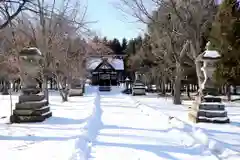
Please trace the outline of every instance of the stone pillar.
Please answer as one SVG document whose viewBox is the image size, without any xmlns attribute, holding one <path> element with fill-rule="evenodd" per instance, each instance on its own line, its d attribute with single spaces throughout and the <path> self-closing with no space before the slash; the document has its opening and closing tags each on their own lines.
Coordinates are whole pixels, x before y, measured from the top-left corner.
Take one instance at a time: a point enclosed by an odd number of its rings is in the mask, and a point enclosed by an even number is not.
<svg viewBox="0 0 240 160">
<path fill-rule="evenodd" d="M 201 86 L 202 90 L 204 96 L 209 95 L 211 95 L 215 96 L 219 95 L 218 89 L 216 88 L 214 84 L 215 84 L 213 75 L 214 75 L 215 68 L 214 63 L 216 61 L 212 60 L 205 60 L 202 68 L 201 68 L 203 72 L 205 80 L 204 78 L 204 80 Z"/>
<path fill-rule="evenodd" d="M 15 110 L 13 110 L 13 114 L 10 119 L 11 123 L 32 122 L 39 122 L 43 121 L 47 118 L 52 116 L 52 111 L 51 113 L 50 108 L 48 105 L 48 101 L 46 100 L 44 95 L 38 85 L 38 83 L 36 79 L 39 78 L 39 72 L 41 71 L 40 67 L 39 62 L 41 58 L 41 54 L 39 50 L 36 48 L 26 48 L 28 49 L 24 49 L 19 53 L 20 57 L 21 79 L 22 87 L 21 92 L 23 93 L 19 96 L 19 100 L 16 104 Z"/>
</svg>

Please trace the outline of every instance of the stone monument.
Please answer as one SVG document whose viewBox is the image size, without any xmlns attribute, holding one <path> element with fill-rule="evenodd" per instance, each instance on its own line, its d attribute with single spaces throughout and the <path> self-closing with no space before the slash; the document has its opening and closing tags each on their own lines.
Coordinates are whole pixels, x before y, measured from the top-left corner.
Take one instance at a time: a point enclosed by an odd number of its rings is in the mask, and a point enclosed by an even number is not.
<svg viewBox="0 0 240 160">
<path fill-rule="evenodd" d="M 83 88 L 82 81 L 79 79 L 75 79 L 77 78 L 73 79 L 70 85 L 69 96 L 69 97 L 78 96 L 83 96 Z"/>
<path fill-rule="evenodd" d="M 133 96 L 138 95 L 146 95 L 146 91 L 145 86 L 142 82 L 141 79 L 141 74 L 136 72 L 135 75 L 136 79 L 135 77 L 135 82 L 133 83 L 132 90 L 132 94 Z"/>
<path fill-rule="evenodd" d="M 202 122 L 221 123 L 229 123 L 230 121 L 227 115 L 227 111 L 225 110 L 225 106 L 222 102 L 221 98 L 217 97 L 218 95 L 218 90 L 214 85 L 214 79 L 213 75 L 215 70 L 215 62 L 221 57 L 219 53 L 217 51 L 208 49 L 210 44 L 210 42 L 208 42 L 207 46 L 207 50 L 198 56 L 198 60 L 203 62 L 203 67 L 200 69 L 203 71 L 204 79 L 203 83 L 201 84 L 200 88 L 202 91 L 202 95 L 199 95 L 191 108 L 191 110 L 189 113 L 189 119 L 195 122 Z"/>
<path fill-rule="evenodd" d="M 38 78 L 40 78 L 41 68 L 42 53 L 36 48 L 24 48 L 24 49 L 20 51 L 19 55 L 20 59 L 21 78 L 22 90 L 21 88 L 22 93 L 19 97 L 19 101 L 16 105 L 12 115 L 10 119 L 12 123 L 31 122 L 39 122 L 43 121 L 47 118 L 52 116 L 52 111 L 51 113 L 50 108 L 48 105 L 48 101 L 46 100 L 44 95 L 40 87 L 38 82 Z"/>
</svg>

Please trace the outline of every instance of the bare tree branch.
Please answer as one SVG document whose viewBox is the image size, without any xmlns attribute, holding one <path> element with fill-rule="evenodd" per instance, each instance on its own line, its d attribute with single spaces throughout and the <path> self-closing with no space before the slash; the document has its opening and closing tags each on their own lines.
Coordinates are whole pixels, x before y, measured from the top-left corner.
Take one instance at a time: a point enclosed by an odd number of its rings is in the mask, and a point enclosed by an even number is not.
<svg viewBox="0 0 240 160">
<path fill-rule="evenodd" d="M 3 23 L 0 25 L 0 29 L 2 29 L 6 27 L 18 14 L 22 11 L 24 7 L 29 1 L 30 0 L 21 0 L 17 1 L 11 0 L 1 0 L 0 3 L 0 11 L 3 16 L 6 19 L 3 19 Z M 12 11 L 8 10 L 11 8 L 8 7 L 11 7 L 12 10 L 13 8 L 13 4 L 14 6 L 18 5 L 16 10 L 14 11 Z M 14 13 L 9 13 L 12 12 Z"/>
</svg>

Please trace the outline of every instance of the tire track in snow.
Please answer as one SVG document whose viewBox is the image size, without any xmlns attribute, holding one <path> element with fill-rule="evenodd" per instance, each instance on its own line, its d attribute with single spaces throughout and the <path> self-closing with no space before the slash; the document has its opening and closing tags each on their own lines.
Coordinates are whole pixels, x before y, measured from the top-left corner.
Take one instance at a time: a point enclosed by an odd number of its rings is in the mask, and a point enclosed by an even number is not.
<svg viewBox="0 0 240 160">
<path fill-rule="evenodd" d="M 176 117 L 174 117 L 166 113 L 162 112 L 159 108 L 157 110 L 157 107 L 154 107 L 150 105 L 145 104 L 136 99 L 132 97 L 129 97 L 134 101 L 135 101 L 138 107 L 143 111 L 143 109 L 144 107 L 149 108 L 155 111 L 158 111 L 158 114 L 161 116 L 167 117 L 169 121 L 169 126 L 170 124 L 172 128 L 177 129 L 182 132 L 183 132 L 194 140 L 196 144 L 200 144 L 204 149 L 206 151 L 207 151 L 217 159 L 220 160 L 224 159 L 222 158 L 217 154 L 219 153 L 214 153 L 210 148 L 194 135 L 195 134 L 194 129 L 192 126 L 183 121 Z M 184 128 L 178 128 L 179 123 L 180 121 L 181 125 L 182 123 Z M 183 130 L 186 129 L 186 131 Z M 178 124 L 175 123 L 177 122 Z M 147 114 L 149 114 L 148 112 Z"/>
</svg>

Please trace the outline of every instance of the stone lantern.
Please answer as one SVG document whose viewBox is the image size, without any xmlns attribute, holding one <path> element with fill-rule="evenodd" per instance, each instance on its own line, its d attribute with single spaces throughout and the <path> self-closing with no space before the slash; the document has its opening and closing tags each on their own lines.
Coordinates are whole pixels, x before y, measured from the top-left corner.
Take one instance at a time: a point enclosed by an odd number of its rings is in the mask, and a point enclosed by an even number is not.
<svg viewBox="0 0 240 160">
<path fill-rule="evenodd" d="M 135 72 L 135 83 L 137 81 L 141 81 L 141 73 L 137 72 Z"/>
<path fill-rule="evenodd" d="M 141 73 L 135 72 L 135 81 L 132 86 L 132 94 L 133 96 L 138 95 L 146 95 L 146 91 L 145 86 L 142 82 L 141 77 L 143 75 L 139 74 Z"/>
<path fill-rule="evenodd" d="M 44 94 L 43 94 L 38 82 L 40 81 L 42 68 L 41 66 L 43 57 L 41 52 L 36 48 L 25 48 L 20 51 L 19 56 L 19 62 L 21 73 L 21 83 L 22 87 L 21 89 L 22 93 L 19 97 L 19 101 L 16 105 L 15 110 L 13 110 L 13 114 L 10 119 L 12 123 L 13 122 L 19 123 L 22 122 L 38 122 L 43 121 L 47 118 L 52 116 L 52 112 L 50 111 L 50 107 L 48 107 L 48 102 L 45 98 Z"/>
<path fill-rule="evenodd" d="M 227 116 L 227 112 L 223 103 L 222 102 L 221 98 L 217 97 L 218 95 L 218 90 L 215 86 L 214 84 L 214 80 L 215 62 L 221 58 L 221 56 L 218 52 L 218 51 L 213 50 L 209 50 L 209 48 L 210 42 L 208 42 L 206 47 L 206 51 L 205 51 L 197 57 L 197 61 L 203 62 L 203 66 L 202 66 L 201 70 L 203 73 L 204 79 L 201 85 L 200 84 L 200 88 L 202 95 L 199 95 L 199 96 L 193 104 L 192 110 L 191 110 L 189 114 L 189 118 L 195 122 L 200 122 L 225 123 L 229 123 L 229 119 Z"/>
<path fill-rule="evenodd" d="M 83 85 L 83 80 L 79 78 L 76 78 L 72 79 L 70 86 L 69 93 L 69 97 L 78 96 L 83 96 L 83 91 L 84 93 L 83 88 L 84 88 Z"/>
<path fill-rule="evenodd" d="M 201 69 L 203 73 L 204 77 L 204 80 L 200 87 L 201 87 L 202 93 L 203 91 L 203 96 L 210 95 L 216 96 L 218 95 L 218 91 L 214 84 L 214 77 L 213 77 L 215 69 L 215 65 L 216 61 L 218 61 L 221 57 L 221 55 L 217 52 L 219 51 L 211 50 L 207 49 L 209 48 L 210 42 L 208 42 L 206 47 L 206 51 L 198 57 L 198 60 L 203 62 L 203 65 Z"/>
</svg>

